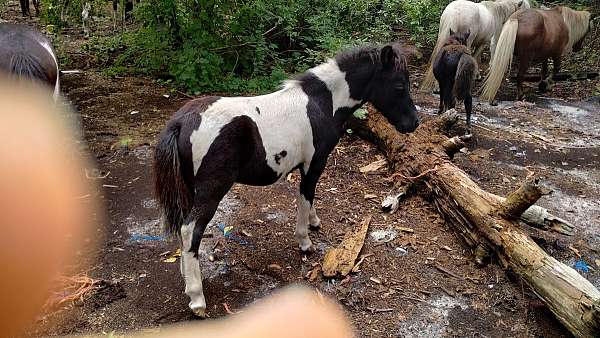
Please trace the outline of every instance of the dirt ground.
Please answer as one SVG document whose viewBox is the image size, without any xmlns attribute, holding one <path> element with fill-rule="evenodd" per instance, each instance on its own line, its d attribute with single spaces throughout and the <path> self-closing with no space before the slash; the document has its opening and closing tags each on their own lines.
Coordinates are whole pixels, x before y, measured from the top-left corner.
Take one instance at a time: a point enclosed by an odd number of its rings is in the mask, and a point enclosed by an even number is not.
<svg viewBox="0 0 600 338">
<path fill-rule="evenodd" d="M 308 257 L 299 252 L 294 237 L 298 175 L 293 175 L 285 182 L 265 188 L 236 185 L 221 204 L 203 239 L 201 258 L 210 318 L 227 316 L 224 304 L 234 312 L 286 285 L 302 282 L 341 302 L 360 337 L 570 337 L 547 308 L 518 277 L 495 264 L 480 267 L 428 201 L 427 194 L 416 193 L 403 201 L 398 211 L 390 216 L 380 210 L 381 200 L 393 190 L 388 168 L 363 174 L 358 168 L 384 157 L 375 146 L 348 134 L 333 152 L 317 188 L 316 207 L 323 224 L 321 231 L 310 234 L 319 251 Z M 106 206 L 106 220 L 100 223 L 87 255 L 82 253 L 80 270 L 89 269 L 88 275 L 101 282 L 80 301 L 41 314 L 29 331 L 30 336 L 104 333 L 122 333 L 134 330 L 155 330 L 166 324 L 196 320 L 188 309 L 178 262 L 165 262 L 177 249 L 177 243 L 163 237 L 151 177 L 151 158 L 156 137 L 167 120 L 188 98 L 143 77 L 108 78 L 78 51 L 84 40 L 79 31 L 66 31 L 59 42 L 71 61 L 63 69 L 79 69 L 83 72 L 61 77 L 63 94 L 80 113 L 87 149 L 97 164 L 97 171 L 85 167 L 98 187 L 96 195 Z M 542 199 L 539 204 L 578 226 L 575 236 L 564 237 L 531 230 L 531 235 L 545 250 L 570 267 L 583 260 L 590 271 L 580 273 L 600 288 L 600 97 L 592 97 L 592 89 L 598 82 L 560 83 L 548 97 L 542 97 L 529 88 L 530 105 L 501 101 L 502 115 L 477 112 L 474 116 L 474 138 L 467 151 L 456 156 L 455 162 L 486 190 L 503 196 L 516 188 L 530 170 L 544 174 L 555 193 Z M 346 232 L 368 215 L 374 216 L 361 255 L 366 256 L 359 271 L 344 280 L 306 277 L 322 260 L 325 250 L 339 243 Z M 438 99 L 431 95 L 415 94 L 423 118 L 433 118 Z M 234 238 L 225 238 L 218 224 L 234 226 Z M 21 21 L 15 14 L 16 2 L 9 0 L 8 17 Z M 514 97 L 514 87 L 503 88 L 501 100 Z M 441 272 L 434 265 L 442 266 L 454 275 Z M 459 126 L 453 133 L 464 132 Z"/>
</svg>

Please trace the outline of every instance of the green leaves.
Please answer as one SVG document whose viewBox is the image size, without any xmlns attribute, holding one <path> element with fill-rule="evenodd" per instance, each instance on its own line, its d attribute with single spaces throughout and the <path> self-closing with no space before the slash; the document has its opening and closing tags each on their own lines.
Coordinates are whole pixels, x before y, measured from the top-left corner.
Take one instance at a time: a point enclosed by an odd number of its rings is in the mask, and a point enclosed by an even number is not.
<svg viewBox="0 0 600 338">
<path fill-rule="evenodd" d="M 273 90 L 287 74 L 301 72 L 323 61 L 344 47 L 361 43 L 383 43 L 406 36 L 406 30 L 412 33 L 416 41 L 424 43 L 435 40 L 439 15 L 449 0 L 247 0 L 240 1 L 219 0 L 145 0 L 136 5 L 135 18 L 142 25 L 138 30 L 94 41 L 87 46 L 99 59 L 113 62 L 110 69 L 127 70 L 164 79 L 172 79 L 175 85 L 193 93 L 198 92 L 259 93 Z M 53 3 L 59 0 L 45 0 Z"/>
</svg>

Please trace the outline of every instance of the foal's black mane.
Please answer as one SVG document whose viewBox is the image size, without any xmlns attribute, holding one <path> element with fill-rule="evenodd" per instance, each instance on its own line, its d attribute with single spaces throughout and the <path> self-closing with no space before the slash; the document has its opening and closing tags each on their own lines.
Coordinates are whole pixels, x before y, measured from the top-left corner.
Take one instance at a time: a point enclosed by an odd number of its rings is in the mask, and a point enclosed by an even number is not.
<svg viewBox="0 0 600 338">
<path fill-rule="evenodd" d="M 381 68 L 381 51 L 384 46 L 372 45 L 366 45 L 347 49 L 338 53 L 334 58 L 340 69 L 345 72 L 359 68 L 363 65 L 370 65 L 376 69 Z M 403 72 L 407 70 L 407 61 L 403 50 L 400 44 L 396 43 L 391 45 L 394 49 L 398 57 L 395 64 L 394 71 Z M 304 72 L 293 77 L 292 80 L 302 82 L 309 81 L 314 78 L 314 75 L 309 72 Z"/>
</svg>

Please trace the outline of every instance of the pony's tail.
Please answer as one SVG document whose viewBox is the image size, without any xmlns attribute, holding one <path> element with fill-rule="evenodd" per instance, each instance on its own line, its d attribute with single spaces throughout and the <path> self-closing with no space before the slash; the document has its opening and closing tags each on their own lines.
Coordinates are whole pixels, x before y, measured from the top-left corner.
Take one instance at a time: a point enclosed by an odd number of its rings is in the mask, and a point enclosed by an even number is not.
<svg viewBox="0 0 600 338">
<path fill-rule="evenodd" d="M 478 66 L 476 61 L 471 55 L 463 53 L 459 61 L 455 78 L 455 82 L 453 90 L 455 97 L 460 101 L 464 100 L 466 96 L 470 94 L 472 91 L 475 80 L 478 73 Z"/>
<path fill-rule="evenodd" d="M 442 48 L 444 44 L 448 39 L 450 35 L 450 29 L 449 25 L 442 15 L 440 22 L 440 26 L 437 41 L 429 61 L 429 65 L 426 73 L 421 83 L 420 90 L 425 92 L 429 92 L 433 90 L 435 83 L 435 78 L 433 72 L 433 64 L 438 54 Z"/>
<path fill-rule="evenodd" d="M 181 166 L 178 145 L 178 139 L 181 128 L 181 123 L 176 120 L 171 120 L 160 136 L 155 150 L 154 159 L 154 175 L 155 193 L 165 218 L 165 230 L 168 234 L 177 236 L 187 214 L 189 213 L 191 201 L 193 198 L 191 191 L 187 186 L 184 179 Z"/>
<path fill-rule="evenodd" d="M 515 17 L 509 19 L 504 25 L 496 47 L 494 56 L 490 64 L 490 70 L 488 76 L 486 77 L 482 93 L 480 99 L 490 102 L 494 100 L 498 90 L 502 83 L 504 76 L 512 61 L 519 24 L 518 19 Z"/>
</svg>

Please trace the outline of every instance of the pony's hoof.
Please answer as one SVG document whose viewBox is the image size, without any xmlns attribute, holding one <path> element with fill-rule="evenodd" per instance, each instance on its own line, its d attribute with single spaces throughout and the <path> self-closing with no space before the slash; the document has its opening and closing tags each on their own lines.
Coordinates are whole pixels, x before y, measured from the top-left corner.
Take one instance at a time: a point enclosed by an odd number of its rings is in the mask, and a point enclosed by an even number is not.
<svg viewBox="0 0 600 338">
<path fill-rule="evenodd" d="M 305 254 L 310 255 L 316 252 L 317 250 L 315 246 L 312 243 L 307 247 L 306 248 L 300 247 L 301 251 Z"/>
<path fill-rule="evenodd" d="M 209 317 L 207 313 L 206 312 L 206 308 L 199 308 L 195 309 L 192 309 L 193 312 L 195 316 L 201 319 L 205 319 Z"/>
<path fill-rule="evenodd" d="M 315 224 L 309 224 L 309 228 L 314 231 L 316 231 L 320 230 L 321 226 L 321 222 L 319 219 L 317 223 L 316 221 Z"/>
<path fill-rule="evenodd" d="M 490 106 L 496 106 L 498 105 L 498 101 L 494 99 L 494 100 L 490 102 Z"/>
</svg>

